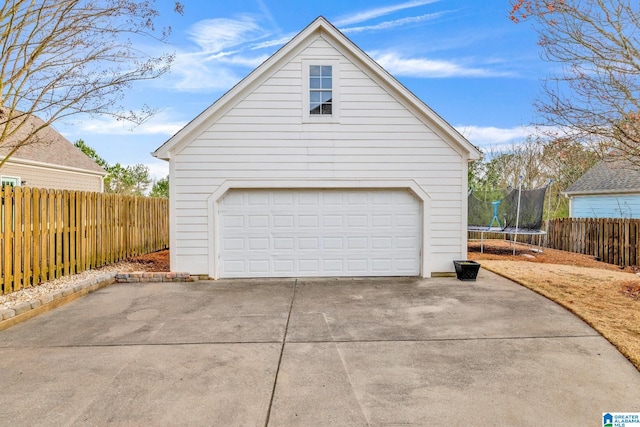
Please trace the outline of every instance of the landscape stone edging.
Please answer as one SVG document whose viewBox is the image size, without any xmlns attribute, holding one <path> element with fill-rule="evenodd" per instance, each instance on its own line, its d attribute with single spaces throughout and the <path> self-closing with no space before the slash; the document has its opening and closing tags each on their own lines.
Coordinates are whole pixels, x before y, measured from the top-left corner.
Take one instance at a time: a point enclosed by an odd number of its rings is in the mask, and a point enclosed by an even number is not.
<svg viewBox="0 0 640 427">
<path fill-rule="evenodd" d="M 15 317 L 22 315 L 38 308 L 44 308 L 49 305 L 53 305 L 63 298 L 85 291 L 88 293 L 113 283 L 165 282 L 194 282 L 199 280 L 200 276 L 193 276 L 188 273 L 160 272 L 144 272 L 122 273 L 112 272 L 81 281 L 70 286 L 32 300 L 18 304 L 12 308 L 4 308 L 0 309 L 0 330 L 4 329 L 1 324 L 10 322 L 3 322 L 11 319 L 15 321 Z"/>
<path fill-rule="evenodd" d="M 150 282 L 194 282 L 200 279 L 198 276 L 193 276 L 188 273 L 182 272 L 132 272 L 128 273 L 116 273 L 115 278 L 117 283 L 127 283 Z"/>
<path fill-rule="evenodd" d="M 38 308 L 44 308 L 50 305 L 54 305 L 64 298 L 84 291 L 87 293 L 114 282 L 116 273 L 106 273 L 95 277 L 83 280 L 65 288 L 57 290 L 50 294 L 47 294 L 29 301 L 21 303 L 11 308 L 0 309 L 0 325 L 1 327 L 2 321 L 6 321 L 29 312 Z M 0 330 L 5 329 L 0 327 Z"/>
</svg>

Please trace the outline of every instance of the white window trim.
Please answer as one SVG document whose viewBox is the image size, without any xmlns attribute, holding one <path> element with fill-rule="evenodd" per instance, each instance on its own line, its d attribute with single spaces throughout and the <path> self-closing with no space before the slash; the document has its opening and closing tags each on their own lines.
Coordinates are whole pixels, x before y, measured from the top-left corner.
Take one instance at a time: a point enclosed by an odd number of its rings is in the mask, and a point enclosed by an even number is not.
<svg viewBox="0 0 640 427">
<path fill-rule="evenodd" d="M 17 183 L 13 186 L 21 186 L 21 181 L 20 177 L 15 176 L 1 175 L 0 176 L 0 187 L 5 179 L 15 180 L 16 182 Z"/>
<path fill-rule="evenodd" d="M 303 123 L 339 123 L 340 119 L 340 61 L 337 59 L 304 59 L 302 62 L 302 86 L 303 90 L 302 99 L 302 117 Z M 309 70 L 311 65 L 328 66 L 332 66 L 332 115 L 311 115 L 309 110 L 310 102 L 310 81 Z"/>
</svg>

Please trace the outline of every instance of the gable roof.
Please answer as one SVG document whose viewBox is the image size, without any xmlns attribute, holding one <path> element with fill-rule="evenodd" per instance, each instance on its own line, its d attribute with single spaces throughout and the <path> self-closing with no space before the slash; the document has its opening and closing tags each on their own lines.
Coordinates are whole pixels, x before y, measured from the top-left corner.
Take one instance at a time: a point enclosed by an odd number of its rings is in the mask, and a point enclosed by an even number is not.
<svg viewBox="0 0 640 427">
<path fill-rule="evenodd" d="M 564 191 L 564 194 L 568 196 L 575 195 L 601 194 L 622 193 L 640 193 L 640 168 L 634 165 L 624 158 L 620 157 L 601 160 Z"/>
<path fill-rule="evenodd" d="M 66 139 L 51 126 L 47 126 L 37 133 L 34 142 L 23 145 L 9 158 L 8 162 L 17 163 L 42 163 L 59 167 L 80 170 L 102 175 L 106 175 L 106 171 Z M 33 115 L 28 118 L 26 123 L 0 147 L 0 158 L 4 157 L 18 143 L 28 138 L 33 129 L 40 127 L 45 123 L 39 118 Z"/>
<path fill-rule="evenodd" d="M 328 41 L 348 54 L 351 59 L 359 62 L 360 66 L 387 84 L 395 98 L 403 101 L 417 111 L 419 116 L 432 127 L 434 131 L 439 131 L 450 139 L 463 151 L 469 154 L 471 160 L 479 160 L 481 152 L 447 122 L 404 86 L 336 28 L 321 15 L 269 58 L 204 111 L 152 153 L 154 157 L 169 160 L 172 152 L 181 142 L 194 138 L 207 127 L 226 106 L 233 105 L 234 101 L 252 90 L 261 77 L 267 75 L 294 56 L 305 44 L 309 39 L 320 34 Z"/>
</svg>

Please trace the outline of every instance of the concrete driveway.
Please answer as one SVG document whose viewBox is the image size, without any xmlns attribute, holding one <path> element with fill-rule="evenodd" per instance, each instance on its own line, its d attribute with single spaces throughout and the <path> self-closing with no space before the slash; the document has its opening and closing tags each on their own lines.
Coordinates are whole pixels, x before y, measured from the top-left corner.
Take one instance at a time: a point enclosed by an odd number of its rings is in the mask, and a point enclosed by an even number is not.
<svg viewBox="0 0 640 427">
<path fill-rule="evenodd" d="M 163 283 L 114 285 L 0 333 L 0 425 L 204 425 L 227 426 L 504 425 L 601 425 L 602 411 L 640 411 L 640 374 L 616 349 L 575 316 L 539 295 L 484 270 L 476 282 L 460 282 L 454 278 L 406 279 L 219 280 L 189 284 Z"/>
</svg>

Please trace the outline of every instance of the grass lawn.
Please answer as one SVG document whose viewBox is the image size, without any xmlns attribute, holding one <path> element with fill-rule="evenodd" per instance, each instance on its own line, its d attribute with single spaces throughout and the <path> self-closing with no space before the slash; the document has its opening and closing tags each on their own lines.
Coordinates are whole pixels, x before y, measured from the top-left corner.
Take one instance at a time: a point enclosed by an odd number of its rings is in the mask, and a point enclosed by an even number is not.
<svg viewBox="0 0 640 427">
<path fill-rule="evenodd" d="M 640 277 L 632 272 L 616 271 L 617 267 L 599 263 L 594 264 L 593 259 L 584 255 L 561 253 L 561 251 L 545 250 L 544 257 L 526 250 L 515 256 L 508 253 L 500 255 L 472 252 L 470 247 L 469 258 L 480 262 L 483 268 L 510 279 L 556 302 L 580 317 L 608 340 L 640 370 Z"/>
</svg>

